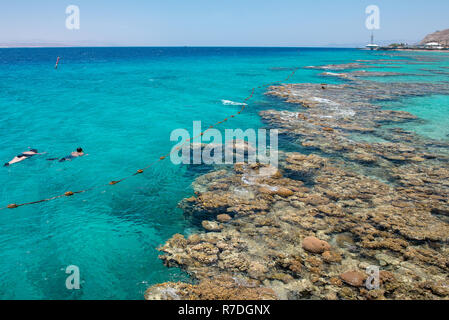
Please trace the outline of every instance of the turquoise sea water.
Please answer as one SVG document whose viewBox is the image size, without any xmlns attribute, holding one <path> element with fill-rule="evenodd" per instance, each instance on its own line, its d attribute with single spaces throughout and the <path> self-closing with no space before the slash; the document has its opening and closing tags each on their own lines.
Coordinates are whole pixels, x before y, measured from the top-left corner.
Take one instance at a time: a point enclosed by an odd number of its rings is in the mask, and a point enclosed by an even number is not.
<svg viewBox="0 0 449 320">
<path fill-rule="evenodd" d="M 103 184 L 134 172 L 168 152 L 174 144 L 169 139 L 172 130 L 180 128 L 192 129 L 192 121 L 201 120 L 206 127 L 239 110 L 240 106 L 224 105 L 221 100 L 241 102 L 255 86 L 283 79 L 295 68 L 313 65 L 344 63 L 359 59 L 404 59 L 396 56 L 390 57 L 371 52 L 347 49 L 253 48 L 48 48 L 44 49 L 0 49 L 0 160 L 6 162 L 30 146 L 48 154 L 34 157 L 16 165 L 0 170 L 0 206 L 37 200 L 72 190 L 79 190 Z M 189 280 L 179 269 L 168 269 L 162 265 L 156 249 L 175 233 L 190 234 L 197 225 L 185 218 L 176 205 L 183 198 L 192 195 L 191 182 L 199 173 L 166 161 L 158 164 L 145 173 L 112 187 L 108 186 L 73 197 L 0 212 L 0 299 L 142 299 L 144 290 L 151 284 L 168 281 Z M 412 128 L 421 134 L 446 140 L 449 98 L 444 96 L 397 101 L 391 107 L 409 111 L 424 119 Z M 258 128 L 262 126 L 256 111 L 282 106 L 281 102 L 264 96 L 262 91 L 257 91 L 245 112 L 226 124 L 227 128 Z M 70 291 L 65 288 L 65 268 L 69 265 L 79 265 L 82 281 L 80 290 Z M 317 70 L 300 69 L 289 82 L 323 82 Z M 391 77 L 375 81 L 447 81 L 447 76 L 433 74 L 429 76 Z M 375 69 L 394 72 L 427 73 L 418 68 L 437 68 L 443 64 L 423 62 L 423 65 L 399 65 L 401 69 Z M 64 157 L 80 145 L 89 156 L 64 163 L 45 161 L 49 157 Z M 58 71 L 53 68 L 57 55 L 62 57 Z M 336 79 L 326 79 L 327 83 L 341 81 Z"/>
<path fill-rule="evenodd" d="M 421 120 L 407 123 L 402 126 L 404 129 L 413 131 L 432 139 L 441 140 L 449 140 L 449 102 L 447 96 L 437 95 L 414 98 L 408 98 L 398 101 L 390 102 L 383 104 L 387 109 L 394 110 L 405 110 L 417 116 Z"/>
</svg>

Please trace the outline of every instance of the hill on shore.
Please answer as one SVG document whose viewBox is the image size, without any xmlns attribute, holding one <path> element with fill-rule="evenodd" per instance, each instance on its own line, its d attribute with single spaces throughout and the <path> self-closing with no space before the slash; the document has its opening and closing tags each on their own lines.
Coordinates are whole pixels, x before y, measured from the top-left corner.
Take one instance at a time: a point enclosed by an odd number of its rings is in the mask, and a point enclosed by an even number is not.
<svg viewBox="0 0 449 320">
<path fill-rule="evenodd" d="M 437 42 L 444 45 L 445 44 L 449 44 L 449 29 L 448 29 L 441 31 L 437 31 L 433 33 L 428 35 L 422 40 L 420 44 L 423 45 L 430 42 Z"/>
</svg>

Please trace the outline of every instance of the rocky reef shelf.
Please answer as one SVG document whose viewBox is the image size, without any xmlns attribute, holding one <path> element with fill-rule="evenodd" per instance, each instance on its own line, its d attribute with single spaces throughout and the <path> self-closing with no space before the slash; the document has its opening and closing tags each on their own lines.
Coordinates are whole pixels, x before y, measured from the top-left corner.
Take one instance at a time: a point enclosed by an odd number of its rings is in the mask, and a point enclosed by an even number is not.
<svg viewBox="0 0 449 320">
<path fill-rule="evenodd" d="M 385 83 L 363 80 L 364 76 L 377 77 L 400 75 L 393 73 L 353 71 L 348 73 L 328 74 L 344 79 L 343 84 L 286 84 L 270 87 L 266 95 L 281 99 L 292 106 L 286 110 L 264 110 L 259 113 L 268 127 L 280 128 L 280 133 L 308 152 L 281 152 L 278 169 L 268 165 L 238 163 L 233 166 L 221 168 L 198 177 L 193 184 L 195 194 L 179 203 L 187 218 L 201 219 L 203 231 L 189 236 L 175 235 L 159 248 L 162 260 L 167 267 L 181 267 L 193 277 L 194 283 L 164 283 L 152 286 L 145 293 L 145 299 L 443 299 L 449 299 L 449 143 L 426 138 L 400 128 L 401 123 L 420 120 L 408 112 L 385 110 L 379 106 L 379 102 L 436 94 L 449 95 L 449 83 Z M 379 289 L 369 290 L 365 287 L 366 268 L 374 265 L 380 268 Z M 342 71 L 366 67 L 366 61 L 340 65 L 318 66 L 309 69 Z M 364 141 L 353 138 L 357 135 L 367 136 Z M 399 127 L 382 127 L 394 123 Z"/>
</svg>

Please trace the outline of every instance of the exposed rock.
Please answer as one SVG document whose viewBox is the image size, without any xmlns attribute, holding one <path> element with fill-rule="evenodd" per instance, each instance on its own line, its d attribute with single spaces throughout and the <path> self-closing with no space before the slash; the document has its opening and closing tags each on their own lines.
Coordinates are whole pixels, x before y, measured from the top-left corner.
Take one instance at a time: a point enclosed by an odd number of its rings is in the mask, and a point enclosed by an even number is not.
<svg viewBox="0 0 449 320">
<path fill-rule="evenodd" d="M 232 220 L 231 216 L 230 216 L 227 214 L 220 214 L 217 216 L 217 220 L 224 223 L 226 222 L 230 222 L 228 221 Z"/>
<path fill-rule="evenodd" d="M 221 227 L 217 222 L 213 221 L 208 221 L 206 220 L 202 222 L 202 224 L 203 228 L 209 231 L 220 231 L 221 229 Z"/>
<path fill-rule="evenodd" d="M 155 285 L 146 290 L 145 295 L 145 300 L 273 300 L 278 299 L 272 289 L 261 287 L 254 283 L 240 283 L 236 280 L 230 277 L 219 277 L 221 278 L 210 280 L 204 280 L 195 285 L 180 282 L 176 283 L 170 282 Z"/>
<path fill-rule="evenodd" d="M 346 283 L 350 285 L 355 287 L 359 287 L 363 286 L 365 281 L 367 277 L 364 273 L 357 271 L 349 271 L 340 275 L 340 278 Z"/>
<path fill-rule="evenodd" d="M 148 297 L 183 298 L 258 298 L 273 296 L 283 299 L 447 299 L 447 283 L 444 276 L 449 270 L 448 250 L 449 238 L 449 143 L 429 139 L 395 126 L 417 119 L 408 112 L 382 109 L 377 102 L 420 96 L 449 93 L 449 83 L 389 83 L 360 80 L 364 76 L 386 76 L 365 71 L 344 72 L 352 77 L 343 84 L 288 84 L 270 87 L 267 93 L 291 103 L 289 110 L 267 110 L 260 113 L 267 125 L 276 127 L 301 152 L 280 152 L 279 168 L 259 163 L 248 164 L 240 163 L 200 176 L 192 183 L 196 196 L 181 201 L 179 205 L 192 222 L 217 219 L 204 222 L 206 230 L 190 236 L 175 235 L 160 248 L 162 261 L 168 266 L 181 267 L 191 275 L 196 284 L 162 284 L 149 290 Z M 380 265 L 380 289 L 370 290 L 363 287 L 367 275 L 360 271 L 343 272 L 349 270 L 363 270 L 372 265 Z M 371 61 L 361 61 L 354 64 L 318 67 L 325 70 L 366 67 Z M 231 148 L 246 151 L 247 145 L 236 142 Z M 375 63 L 394 64 L 397 60 L 378 59 Z M 222 280 L 222 276 L 234 278 L 233 282 Z"/>
<path fill-rule="evenodd" d="M 322 253 L 329 250 L 330 249 L 330 245 L 325 241 L 319 239 L 315 237 L 311 236 L 312 237 L 307 237 L 303 240 L 302 245 L 303 248 L 308 251 L 314 253 Z"/>
<path fill-rule="evenodd" d="M 293 195 L 294 193 L 294 192 L 287 188 L 281 187 L 279 187 L 275 193 L 276 194 L 282 197 L 288 197 Z"/>
</svg>

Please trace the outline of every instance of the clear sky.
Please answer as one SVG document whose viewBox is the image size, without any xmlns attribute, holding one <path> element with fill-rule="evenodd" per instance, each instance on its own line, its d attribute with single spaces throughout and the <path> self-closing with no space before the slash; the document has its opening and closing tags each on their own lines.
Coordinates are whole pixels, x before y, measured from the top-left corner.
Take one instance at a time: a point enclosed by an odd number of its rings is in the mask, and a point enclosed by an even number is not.
<svg viewBox="0 0 449 320">
<path fill-rule="evenodd" d="M 375 32 L 377 41 L 402 41 L 411 42 L 421 40 L 426 34 L 439 30 L 449 28 L 449 0 L 247 0 L 72 0 L 0 0 L 0 43 L 47 43 L 62 42 L 70 44 L 79 43 L 99 45 L 198 46 L 314 46 L 363 44 L 369 41 L 370 32 L 365 27 L 365 8 L 372 4 L 380 6 L 381 22 L 381 29 Z M 80 30 L 69 30 L 65 28 L 66 7 L 72 4 L 80 7 Z"/>
</svg>

